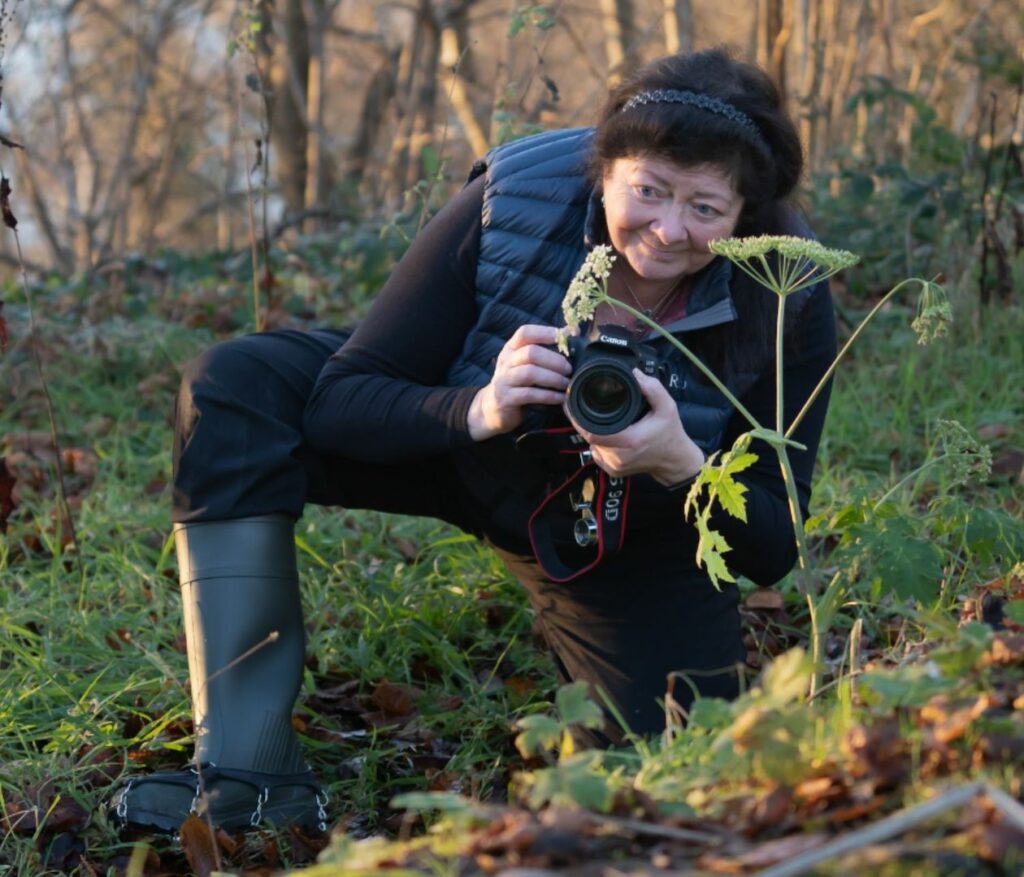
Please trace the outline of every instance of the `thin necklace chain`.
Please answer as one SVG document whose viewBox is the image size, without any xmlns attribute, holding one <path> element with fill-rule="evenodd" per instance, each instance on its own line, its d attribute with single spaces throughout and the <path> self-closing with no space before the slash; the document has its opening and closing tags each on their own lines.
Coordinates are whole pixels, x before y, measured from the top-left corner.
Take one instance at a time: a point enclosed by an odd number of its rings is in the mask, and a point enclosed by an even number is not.
<svg viewBox="0 0 1024 877">
<path fill-rule="evenodd" d="M 626 289 L 641 312 L 650 319 L 657 321 L 663 308 L 678 289 L 683 278 L 677 279 L 667 291 L 652 308 L 645 308 L 640 301 L 624 276 L 621 276 L 622 282 Z"/>
</svg>

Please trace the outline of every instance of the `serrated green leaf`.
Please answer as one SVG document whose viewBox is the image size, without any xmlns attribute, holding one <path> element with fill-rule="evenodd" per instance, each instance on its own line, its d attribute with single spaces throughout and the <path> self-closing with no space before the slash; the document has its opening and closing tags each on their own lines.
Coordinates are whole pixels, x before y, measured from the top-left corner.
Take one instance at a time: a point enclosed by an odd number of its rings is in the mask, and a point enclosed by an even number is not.
<svg viewBox="0 0 1024 877">
<path fill-rule="evenodd" d="M 578 681 L 562 687 L 556 692 L 556 706 L 563 726 L 580 725 L 590 728 L 599 727 L 603 722 L 603 714 L 599 706 L 589 699 L 589 688 L 585 682 Z"/>
<path fill-rule="evenodd" d="M 903 528 L 885 531 L 893 537 L 887 541 L 883 550 L 879 555 L 875 571 L 875 580 L 881 587 L 882 593 L 891 592 L 904 599 L 912 598 L 924 603 L 933 602 L 938 596 L 941 588 L 943 557 L 941 550 L 930 540 L 916 537 L 900 532 Z"/>
<path fill-rule="evenodd" d="M 724 509 L 732 516 L 746 523 L 747 522 L 745 494 L 748 490 L 747 486 L 726 475 L 720 482 L 716 496 Z"/>
<path fill-rule="evenodd" d="M 699 535 L 697 551 L 697 562 L 699 566 L 703 566 L 714 586 L 719 589 L 719 581 L 735 582 L 735 578 L 730 574 L 724 560 L 723 553 L 729 551 L 730 547 L 724 538 L 718 533 L 709 529 L 704 519 L 698 519 L 697 526 Z"/>
<path fill-rule="evenodd" d="M 561 724 L 554 718 L 544 715 L 533 715 L 522 718 L 515 725 L 521 732 L 515 739 L 516 748 L 524 758 L 537 754 L 553 750 L 560 740 L 563 729 Z"/>
</svg>

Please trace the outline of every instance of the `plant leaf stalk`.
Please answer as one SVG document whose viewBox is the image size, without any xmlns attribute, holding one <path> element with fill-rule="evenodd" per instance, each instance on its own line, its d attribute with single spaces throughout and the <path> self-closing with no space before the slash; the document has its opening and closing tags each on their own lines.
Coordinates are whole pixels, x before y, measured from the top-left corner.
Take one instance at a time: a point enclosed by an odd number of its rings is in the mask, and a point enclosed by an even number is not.
<svg viewBox="0 0 1024 877">
<path fill-rule="evenodd" d="M 760 424 L 718 377 L 684 343 L 638 309 L 609 296 L 605 285 L 596 301 L 610 302 L 665 338 L 717 388 L 752 426 L 751 434 L 771 446 L 777 455 L 785 488 L 798 556 L 797 587 L 807 601 L 811 629 L 810 633 L 813 670 L 809 684 L 809 696 L 813 697 L 820 687 L 824 668 L 824 650 L 825 636 L 835 614 L 835 605 L 840 589 L 835 578 L 822 595 L 817 596 L 804 522 L 795 479 L 787 447 L 805 448 L 790 438 L 829 382 L 840 362 L 868 324 L 894 295 L 911 283 L 918 283 L 926 292 L 933 284 L 921 278 L 909 278 L 897 284 L 885 294 L 859 324 L 840 350 L 787 428 L 784 418 L 784 323 L 786 298 L 794 292 L 827 279 L 837 268 L 819 270 L 812 259 L 781 255 L 778 280 L 764 255 L 759 253 L 756 257 L 764 274 L 744 264 L 742 259 L 729 259 L 732 263 L 777 296 L 775 370 L 776 374 L 775 429 L 770 429 Z M 883 501 L 903 483 L 905 478 L 883 497 Z"/>
<path fill-rule="evenodd" d="M 897 284 L 884 295 L 858 325 L 842 347 L 810 395 L 785 432 L 786 437 L 790 436 L 800 424 L 817 398 L 833 375 L 839 364 L 853 344 L 859 337 L 867 325 L 896 293 L 908 284 L 915 283 L 925 286 L 929 283 L 922 278 L 907 278 Z"/>
</svg>

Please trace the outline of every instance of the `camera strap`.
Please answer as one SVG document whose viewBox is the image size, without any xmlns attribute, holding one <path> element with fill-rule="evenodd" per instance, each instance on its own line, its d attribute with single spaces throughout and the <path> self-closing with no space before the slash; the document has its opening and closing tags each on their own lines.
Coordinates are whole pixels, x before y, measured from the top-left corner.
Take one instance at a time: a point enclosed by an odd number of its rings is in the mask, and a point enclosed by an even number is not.
<svg viewBox="0 0 1024 877">
<path fill-rule="evenodd" d="M 554 454 L 566 461 L 570 454 L 580 459 L 579 465 L 545 497 L 529 518 L 528 533 L 535 558 L 548 578 L 555 582 L 568 582 L 584 574 L 621 549 L 624 539 L 631 479 L 610 476 L 589 459 L 588 447 L 571 427 L 529 433 L 519 440 L 520 448 L 532 454 Z"/>
</svg>

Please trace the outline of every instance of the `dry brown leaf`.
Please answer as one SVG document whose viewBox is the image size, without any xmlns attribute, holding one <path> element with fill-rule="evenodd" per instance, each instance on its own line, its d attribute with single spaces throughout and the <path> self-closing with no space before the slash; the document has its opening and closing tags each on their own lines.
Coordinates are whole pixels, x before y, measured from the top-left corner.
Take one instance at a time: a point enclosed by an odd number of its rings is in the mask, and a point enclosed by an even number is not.
<svg viewBox="0 0 1024 877">
<path fill-rule="evenodd" d="M 514 693 L 518 697 L 525 698 L 531 695 L 536 689 L 537 685 L 536 680 L 525 677 L 511 676 L 504 680 L 504 685 Z"/>
<path fill-rule="evenodd" d="M 982 424 L 976 430 L 977 437 L 982 441 L 987 442 L 1006 437 L 1011 434 L 1011 429 L 1008 424 L 998 423 Z"/>
<path fill-rule="evenodd" d="M 372 694 L 370 700 L 385 716 L 408 716 L 415 710 L 417 702 L 424 697 L 425 691 L 410 685 L 394 683 L 385 680 L 378 684 Z"/>
<path fill-rule="evenodd" d="M 819 847 L 830 840 L 830 836 L 823 833 L 811 833 L 794 835 L 762 843 L 737 856 L 727 857 L 716 855 L 704 855 L 699 860 L 699 864 L 718 873 L 740 873 L 746 870 L 763 869 Z"/>
<path fill-rule="evenodd" d="M 968 833 L 971 838 L 973 847 L 979 857 L 984 860 L 995 863 L 1002 863 L 1013 853 L 1019 862 L 1020 855 L 1024 853 L 1024 833 L 1003 821 L 993 824 L 982 824 L 974 826 Z"/>
<path fill-rule="evenodd" d="M 988 649 L 981 657 L 978 663 L 978 667 L 1003 666 L 1009 666 L 1024 663 L 1024 634 L 1014 634 L 1010 635 L 997 635 Z"/>
<path fill-rule="evenodd" d="M 747 608 L 755 610 L 779 610 L 783 608 L 784 602 L 782 595 L 778 590 L 771 588 L 759 587 L 752 591 L 747 597 L 744 604 Z"/>
<path fill-rule="evenodd" d="M 1004 448 L 994 455 L 992 466 L 992 475 L 998 477 L 1008 477 L 1016 479 L 1018 483 L 1024 483 L 1024 451 L 1017 448 Z"/>
<path fill-rule="evenodd" d="M 180 827 L 180 841 L 182 849 L 196 877 L 207 877 L 214 872 L 221 869 L 216 839 L 207 823 L 196 815 L 188 815 Z"/>
</svg>

